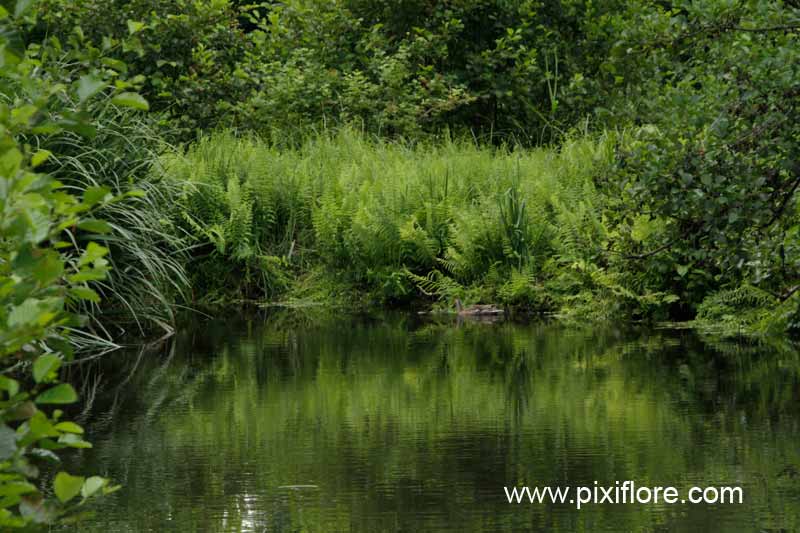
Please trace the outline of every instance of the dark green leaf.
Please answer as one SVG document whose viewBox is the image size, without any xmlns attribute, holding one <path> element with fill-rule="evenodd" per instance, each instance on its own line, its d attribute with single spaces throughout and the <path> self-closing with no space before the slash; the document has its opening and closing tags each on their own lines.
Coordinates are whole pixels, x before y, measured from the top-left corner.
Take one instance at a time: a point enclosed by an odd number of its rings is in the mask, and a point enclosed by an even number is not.
<svg viewBox="0 0 800 533">
<path fill-rule="evenodd" d="M 32 168 L 36 168 L 45 162 L 52 154 L 49 150 L 42 149 L 35 152 L 31 158 L 31 164 Z"/>
<path fill-rule="evenodd" d="M 0 461 L 3 461 L 13 456 L 17 452 L 16 437 L 16 432 L 6 425 L 1 423 L 0 428 Z"/>
<path fill-rule="evenodd" d="M 96 303 L 100 303 L 100 296 L 93 290 L 87 287 L 81 286 L 73 287 L 69 290 L 71 295 L 76 298 L 80 300 L 84 300 Z"/>
<path fill-rule="evenodd" d="M 88 243 L 87 247 L 78 262 L 78 266 L 82 267 L 94 262 L 108 254 L 108 249 L 92 241 Z"/>
<path fill-rule="evenodd" d="M 84 75 L 77 81 L 77 93 L 80 103 L 83 103 L 106 87 L 107 85 L 103 80 L 93 75 Z"/>
<path fill-rule="evenodd" d="M 84 230 L 96 233 L 103 234 L 108 233 L 112 231 L 112 227 L 106 221 L 97 219 L 89 219 L 82 221 L 78 224 L 78 228 Z"/>
<path fill-rule="evenodd" d="M 34 380 L 38 383 L 47 380 L 48 376 L 56 371 L 60 367 L 62 362 L 60 358 L 53 354 L 43 354 L 37 358 L 33 365 L 33 374 Z"/>
<path fill-rule="evenodd" d="M 127 25 L 129 35 L 133 35 L 145 27 L 145 25 L 143 22 L 128 20 Z"/>
<path fill-rule="evenodd" d="M 14 17 L 18 18 L 24 15 L 28 11 L 32 4 L 33 4 L 34 0 L 17 0 L 14 11 Z"/>
<path fill-rule="evenodd" d="M 77 401 L 78 397 L 73 387 L 69 384 L 60 384 L 45 391 L 37 396 L 36 403 L 41 404 L 68 404 Z"/>
<path fill-rule="evenodd" d="M 84 440 L 76 434 L 68 433 L 64 433 L 59 437 L 58 442 L 66 445 L 73 448 L 92 448 L 92 444 Z"/>
<path fill-rule="evenodd" d="M 83 428 L 79 425 L 73 422 L 67 421 L 66 421 L 55 424 L 55 429 L 63 432 L 77 434 L 83 434 L 84 432 Z"/>
<path fill-rule="evenodd" d="M 111 193 L 110 189 L 108 187 L 100 186 L 93 186 L 85 189 L 83 196 L 83 202 L 89 206 L 93 206 L 98 203 L 105 200 L 110 197 Z"/>
</svg>

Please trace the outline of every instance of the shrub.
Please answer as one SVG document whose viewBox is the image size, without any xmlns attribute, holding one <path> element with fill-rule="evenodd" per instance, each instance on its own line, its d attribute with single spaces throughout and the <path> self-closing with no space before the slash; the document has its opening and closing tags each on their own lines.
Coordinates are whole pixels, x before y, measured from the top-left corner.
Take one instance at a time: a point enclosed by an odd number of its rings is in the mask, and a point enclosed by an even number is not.
<svg viewBox="0 0 800 533">
<path fill-rule="evenodd" d="M 114 196 L 107 187 L 89 186 L 77 197 L 50 175 L 35 171 L 56 155 L 33 144 L 37 135 L 62 133 L 67 130 L 90 132 L 92 127 L 85 121 L 87 102 L 108 84 L 104 78 L 86 75 L 73 84 L 59 82 L 41 69 L 40 55 L 27 53 L 17 30 L 28 22 L 25 2 L 20 2 L 12 19 L 5 9 L 0 9 L 0 48 L 5 56 L 0 68 L 3 92 L 0 98 L 0 300 L 0 495 L 0 526 L 7 529 L 75 520 L 81 516 L 79 505 L 94 496 L 115 490 L 106 479 L 96 476 L 86 478 L 57 471 L 48 490 L 40 478 L 40 465 L 59 461 L 57 449 L 90 447 L 80 426 L 66 419 L 59 406 L 75 403 L 77 395 L 71 384 L 60 381 L 60 369 L 72 358 L 77 329 L 86 324 L 86 318 L 75 311 L 83 304 L 96 304 L 100 297 L 88 284 L 104 280 L 109 270 L 108 249 L 97 243 L 98 236 L 110 232 L 109 224 L 96 216 L 98 211 L 134 195 L 130 192 Z M 85 332 L 76 337 L 78 343 L 106 347 L 111 343 Z M 134 97 L 129 93 L 119 101 Z"/>
</svg>

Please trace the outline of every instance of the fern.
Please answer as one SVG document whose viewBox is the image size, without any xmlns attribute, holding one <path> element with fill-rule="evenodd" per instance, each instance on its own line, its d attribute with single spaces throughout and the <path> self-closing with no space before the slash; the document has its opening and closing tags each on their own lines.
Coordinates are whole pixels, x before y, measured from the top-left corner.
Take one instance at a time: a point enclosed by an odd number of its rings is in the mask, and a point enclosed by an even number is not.
<svg viewBox="0 0 800 533">
<path fill-rule="evenodd" d="M 463 297 L 465 291 L 464 287 L 449 277 L 434 269 L 425 276 L 416 275 L 406 269 L 405 274 L 418 288 L 424 295 L 436 297 L 441 300 L 451 300 L 459 297 Z"/>
<path fill-rule="evenodd" d="M 797 314 L 799 298 L 796 293 L 792 297 L 782 301 L 770 293 L 750 284 L 744 284 L 737 287 L 720 291 L 707 297 L 699 306 L 695 324 L 703 330 L 727 336 L 749 335 L 753 336 L 780 333 L 792 328 Z"/>
<path fill-rule="evenodd" d="M 167 174 L 184 188 L 174 223 L 180 225 L 196 242 L 196 261 L 209 271 L 197 274 L 209 283 L 231 283 L 241 295 L 284 290 L 276 271 L 289 275 L 321 264 L 336 278 L 392 299 L 410 287 L 422 294 L 444 299 L 456 294 L 478 298 L 500 297 L 514 300 L 533 298 L 530 287 L 542 287 L 547 258 L 559 257 L 563 266 L 578 260 L 592 261 L 606 234 L 598 213 L 602 203 L 590 181 L 595 162 L 591 143 L 569 145 L 563 150 L 510 151 L 482 148 L 468 142 L 410 146 L 366 139 L 347 130 L 339 134 L 311 137 L 300 148 L 279 150 L 258 139 L 221 132 L 200 139 L 184 153 L 170 153 L 161 158 Z M 237 267 L 226 275 L 217 262 L 228 261 Z M 282 262 L 263 263 L 262 257 L 281 258 Z M 582 283 L 595 284 L 588 275 L 581 277 Z"/>
</svg>

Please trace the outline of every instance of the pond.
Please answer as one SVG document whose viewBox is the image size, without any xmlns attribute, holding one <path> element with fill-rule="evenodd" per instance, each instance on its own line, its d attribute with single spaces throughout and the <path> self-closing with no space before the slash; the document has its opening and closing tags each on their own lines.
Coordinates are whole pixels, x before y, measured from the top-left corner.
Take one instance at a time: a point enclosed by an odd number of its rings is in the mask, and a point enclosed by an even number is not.
<svg viewBox="0 0 800 533">
<path fill-rule="evenodd" d="M 323 319 L 293 313 L 198 323 L 157 348 L 114 353 L 94 367 L 93 408 L 84 414 L 94 449 L 75 451 L 67 466 L 74 471 L 107 475 L 124 488 L 106 499 L 80 531 L 436 532 L 531 531 L 685 532 L 800 531 L 800 355 L 786 348 L 715 342 L 684 330 L 575 330 L 556 325 L 444 321 L 439 323 L 406 316 Z M 509 503 L 504 487 L 611 487 L 629 480 L 641 487 L 673 486 L 684 499 L 691 487 L 740 487 L 743 503 L 585 503 Z"/>
</svg>

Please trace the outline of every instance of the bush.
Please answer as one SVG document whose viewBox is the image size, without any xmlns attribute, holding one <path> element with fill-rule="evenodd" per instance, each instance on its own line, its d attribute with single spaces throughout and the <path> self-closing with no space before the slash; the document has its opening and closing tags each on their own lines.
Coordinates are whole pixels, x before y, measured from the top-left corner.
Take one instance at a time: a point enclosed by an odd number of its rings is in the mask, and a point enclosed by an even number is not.
<svg viewBox="0 0 800 533">
<path fill-rule="evenodd" d="M 66 419 L 60 407 L 77 401 L 76 389 L 60 380 L 60 369 L 73 358 L 73 344 L 106 348 L 114 345 L 85 331 L 77 333 L 87 319 L 76 311 L 84 305 L 94 305 L 101 299 L 89 284 L 104 281 L 109 270 L 108 249 L 97 243 L 98 237 L 111 231 L 108 222 L 96 217 L 99 211 L 132 196 L 132 192 L 116 195 L 103 186 L 88 186 L 77 197 L 50 175 L 36 171 L 57 155 L 34 144 L 39 135 L 56 135 L 68 130 L 90 132 L 92 128 L 86 121 L 88 100 L 108 85 L 106 79 L 86 75 L 70 85 L 41 69 L 40 53 L 27 53 L 17 30 L 28 21 L 25 2 L 18 4 L 13 20 L 5 10 L 0 8 L 0 47 L 4 54 L 0 69 L 3 91 L 0 100 L 0 231 L 0 417 L 0 525 L 4 529 L 27 528 L 32 525 L 74 521 L 82 515 L 79 505 L 96 496 L 114 491 L 108 480 L 95 475 L 87 478 L 58 471 L 47 488 L 40 476 L 41 465 L 60 462 L 55 450 L 90 447 L 80 426 Z M 120 101 L 136 96 L 128 92 Z"/>
<path fill-rule="evenodd" d="M 156 112 L 164 111 L 171 118 L 165 132 L 178 139 L 193 138 L 195 130 L 219 123 L 229 110 L 229 104 L 240 101 L 248 91 L 247 78 L 239 67 L 249 45 L 238 25 L 238 10 L 225 1 L 161 0 L 93 0 L 78 2 L 59 0 L 39 0 L 37 23 L 29 32 L 28 40 L 35 42 L 46 36 L 54 36 L 76 48 L 95 50 L 92 60 L 117 71 L 122 77 L 142 79 L 141 91 Z"/>
<path fill-rule="evenodd" d="M 797 190 L 800 183 L 799 119 L 800 48 L 798 44 L 798 26 L 784 23 L 798 18 L 799 10 L 789 4 L 735 3 L 685 3 L 678 12 L 658 15 L 671 23 L 655 30 L 648 24 L 637 25 L 647 31 L 636 62 L 650 66 L 648 80 L 641 83 L 636 117 L 646 124 L 618 151 L 616 173 L 608 183 L 609 196 L 620 200 L 610 205 L 607 215 L 621 230 L 616 246 L 647 279 L 652 290 L 666 290 L 681 296 L 683 318 L 691 317 L 702 300 L 719 289 L 746 284 L 780 295 L 791 289 L 800 275 L 800 257 L 797 245 Z"/>
</svg>

